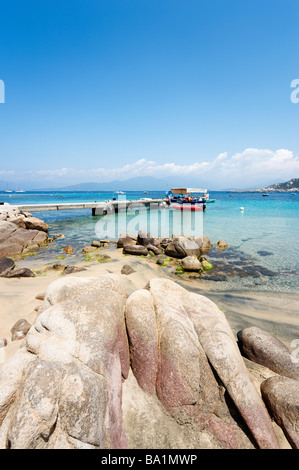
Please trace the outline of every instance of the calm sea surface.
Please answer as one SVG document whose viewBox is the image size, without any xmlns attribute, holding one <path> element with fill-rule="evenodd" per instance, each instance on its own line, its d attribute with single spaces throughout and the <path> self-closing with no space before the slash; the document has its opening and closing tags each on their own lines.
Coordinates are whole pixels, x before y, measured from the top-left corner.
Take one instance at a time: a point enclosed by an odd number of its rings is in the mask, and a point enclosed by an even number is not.
<svg viewBox="0 0 299 470">
<path fill-rule="evenodd" d="M 46 221 L 50 225 L 49 236 L 63 232 L 65 239 L 55 240 L 55 244 L 31 257 L 34 262 L 51 261 L 61 254 L 61 247 L 70 244 L 74 247 L 74 255 L 67 259 L 69 264 L 82 259 L 81 248 L 96 238 L 105 238 L 105 231 L 112 240 L 115 222 L 121 231 L 136 231 L 140 228 L 150 230 L 154 236 L 166 236 L 169 224 L 174 233 L 184 233 L 182 223 L 188 225 L 200 234 L 201 229 L 214 243 L 224 239 L 229 245 L 229 249 L 221 255 L 214 248 L 208 257 L 218 259 L 222 257 L 233 264 L 235 260 L 243 260 L 276 273 L 276 275 L 268 275 L 257 278 L 251 277 L 231 278 L 221 283 L 221 288 L 252 288 L 259 290 L 290 292 L 299 293 L 299 259 L 297 248 L 299 229 L 299 193 L 270 193 L 268 197 L 263 197 L 261 193 L 244 193 L 210 192 L 210 198 L 215 199 L 215 203 L 208 204 L 205 213 L 194 213 L 178 223 L 177 215 L 170 211 L 140 211 L 139 216 L 134 213 L 126 218 L 123 212 L 114 217 L 91 217 L 91 210 L 80 210 L 35 212 L 34 215 Z M 120 199 L 159 198 L 165 197 L 165 192 L 126 192 L 125 196 L 106 192 L 52 192 L 0 193 L 0 201 L 14 204 L 57 203 L 106 201 L 116 197 Z"/>
</svg>

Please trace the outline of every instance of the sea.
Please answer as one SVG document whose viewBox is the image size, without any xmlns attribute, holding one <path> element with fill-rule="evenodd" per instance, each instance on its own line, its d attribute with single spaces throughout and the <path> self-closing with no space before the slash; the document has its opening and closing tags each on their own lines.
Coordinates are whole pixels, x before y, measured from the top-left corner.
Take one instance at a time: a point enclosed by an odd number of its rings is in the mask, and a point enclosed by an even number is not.
<svg viewBox="0 0 299 470">
<path fill-rule="evenodd" d="M 293 194 L 288 192 L 271 192 L 266 198 L 262 193 L 246 192 L 210 191 L 209 198 L 216 201 L 207 204 L 204 212 L 183 213 L 167 208 L 155 208 L 151 210 L 133 209 L 127 213 L 110 214 L 103 216 L 92 216 L 91 209 L 62 210 L 34 212 L 33 215 L 46 221 L 49 226 L 49 236 L 64 234 L 63 238 L 58 238 L 47 248 L 43 248 L 30 257 L 30 264 L 49 264 L 56 260 L 63 262 L 65 254 L 62 254 L 62 247 L 71 244 L 75 252 L 67 257 L 67 263 L 72 264 L 83 260 L 82 248 L 96 239 L 108 238 L 116 240 L 120 232 L 137 232 L 140 228 L 149 232 L 154 236 L 168 237 L 174 233 L 195 236 L 206 235 L 215 244 L 222 239 L 230 246 L 225 250 L 219 251 L 214 245 L 206 257 L 218 268 L 206 276 L 206 281 L 225 289 L 268 291 L 288 293 L 299 293 L 299 258 L 297 248 L 299 229 L 299 191 Z M 165 197 L 165 191 L 126 191 L 121 194 L 106 192 L 27 191 L 23 193 L 11 192 L 0 192 L 0 202 L 15 205 L 56 203 L 103 202 L 115 199 L 135 201 L 144 198 L 157 199 Z M 21 262 L 29 264 L 29 258 Z"/>
</svg>

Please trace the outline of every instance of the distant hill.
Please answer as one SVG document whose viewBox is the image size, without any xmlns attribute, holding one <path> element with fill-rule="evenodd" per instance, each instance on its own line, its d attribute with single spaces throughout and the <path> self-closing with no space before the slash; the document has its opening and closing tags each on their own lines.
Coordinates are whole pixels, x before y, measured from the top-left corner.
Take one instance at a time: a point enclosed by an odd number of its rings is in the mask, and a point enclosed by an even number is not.
<svg viewBox="0 0 299 470">
<path fill-rule="evenodd" d="M 173 187 L 200 187 L 204 184 L 204 188 L 208 187 L 201 180 L 201 182 L 194 178 L 183 178 L 180 176 L 176 177 L 174 176 L 166 178 L 157 178 L 149 176 L 144 176 L 140 177 L 134 177 L 123 181 L 117 180 L 110 182 L 104 182 L 100 183 L 94 182 L 90 182 L 67 186 L 58 189 L 62 191 L 120 191 L 118 190 L 127 191 L 142 191 L 146 190 L 151 191 L 165 191 Z"/>
<path fill-rule="evenodd" d="M 270 186 L 266 188 L 266 190 L 271 191 L 299 191 L 299 178 L 295 178 L 283 183 L 277 183 Z"/>
</svg>

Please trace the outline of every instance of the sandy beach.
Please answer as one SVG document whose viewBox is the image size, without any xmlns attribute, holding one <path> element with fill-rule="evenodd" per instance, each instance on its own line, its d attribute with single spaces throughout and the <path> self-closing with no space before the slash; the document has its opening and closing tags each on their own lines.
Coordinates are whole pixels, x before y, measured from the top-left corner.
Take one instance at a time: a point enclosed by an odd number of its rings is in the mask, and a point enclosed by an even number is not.
<svg viewBox="0 0 299 470">
<path fill-rule="evenodd" d="M 211 282 L 175 279 L 172 275 L 171 279 L 189 290 L 206 296 L 215 302 L 225 313 L 234 335 L 241 329 L 251 326 L 257 326 L 276 336 L 289 348 L 292 340 L 299 338 L 299 295 L 263 292 L 232 292 L 215 290 Z M 25 318 L 30 324 L 34 322 L 41 301 L 36 299 L 37 294 L 44 293 L 50 283 L 61 276 L 61 270 L 52 269 L 48 266 L 44 267 L 37 266 L 36 271 L 44 273 L 32 278 L 18 278 L 12 279 L 0 278 L 1 293 L 0 304 L 1 308 L 0 325 L 0 338 L 7 338 L 8 344 L 4 351 L 7 359 L 20 345 L 20 341 L 10 342 L 10 331 L 13 325 L 20 319 Z M 102 263 L 92 259 L 76 265 L 86 270 L 66 275 L 83 277 L 98 276 L 103 274 L 112 273 L 119 275 L 122 283 L 128 295 L 138 289 L 143 289 L 151 279 L 159 277 L 169 277 L 169 273 L 166 268 L 159 266 L 149 258 L 147 259 L 131 255 L 122 255 L 122 249 L 104 249 L 100 252 L 108 255 L 112 258 Z M 129 275 L 121 274 L 121 270 L 124 265 L 130 265 L 135 271 Z M 31 259 L 29 268 L 33 268 Z"/>
</svg>

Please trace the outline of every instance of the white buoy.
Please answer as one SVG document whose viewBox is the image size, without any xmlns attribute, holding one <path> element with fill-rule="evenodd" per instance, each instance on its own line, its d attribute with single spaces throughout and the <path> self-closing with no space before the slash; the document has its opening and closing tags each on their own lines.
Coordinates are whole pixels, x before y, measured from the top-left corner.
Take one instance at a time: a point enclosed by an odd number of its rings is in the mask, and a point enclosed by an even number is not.
<svg viewBox="0 0 299 470">
<path fill-rule="evenodd" d="M 240 210 L 243 211 L 244 211 L 244 207 L 240 207 Z"/>
</svg>

